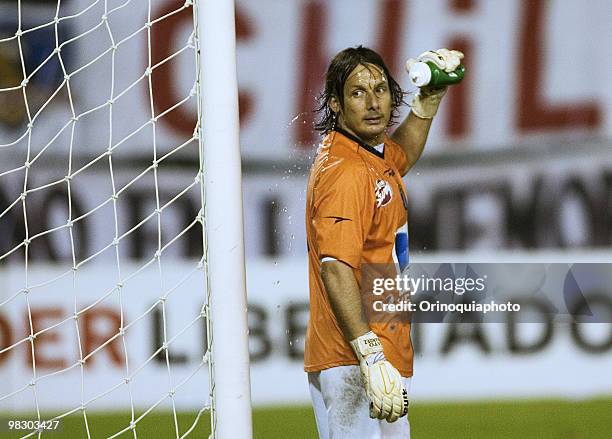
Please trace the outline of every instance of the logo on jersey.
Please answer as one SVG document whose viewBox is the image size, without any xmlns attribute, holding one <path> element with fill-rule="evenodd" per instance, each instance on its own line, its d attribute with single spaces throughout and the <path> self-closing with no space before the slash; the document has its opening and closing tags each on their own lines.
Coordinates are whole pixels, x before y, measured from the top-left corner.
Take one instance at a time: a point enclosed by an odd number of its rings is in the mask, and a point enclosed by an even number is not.
<svg viewBox="0 0 612 439">
<path fill-rule="evenodd" d="M 392 192 L 391 185 L 385 180 L 380 179 L 376 181 L 375 193 L 376 199 L 376 206 L 381 207 L 387 205 L 391 201 L 392 197 Z"/>
<path fill-rule="evenodd" d="M 352 221 L 352 219 L 343 217 L 335 216 L 327 216 L 323 218 L 334 219 L 334 224 L 336 224 L 343 221 Z"/>
</svg>

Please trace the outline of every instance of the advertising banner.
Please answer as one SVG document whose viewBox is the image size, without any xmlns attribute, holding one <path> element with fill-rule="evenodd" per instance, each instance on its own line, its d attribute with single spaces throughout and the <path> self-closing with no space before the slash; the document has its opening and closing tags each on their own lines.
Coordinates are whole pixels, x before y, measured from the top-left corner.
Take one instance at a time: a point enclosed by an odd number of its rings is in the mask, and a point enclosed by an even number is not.
<svg viewBox="0 0 612 439">
<path fill-rule="evenodd" d="M 32 287 L 27 295 L 20 292 L 25 278 L 21 270 L 2 269 L 2 301 L 9 301 L 0 315 L 1 346 L 13 346 L 0 356 L 1 394 L 14 394 L 0 403 L 2 411 L 32 409 L 34 386 L 37 400 L 43 410 L 69 409 L 87 403 L 89 409 L 129 408 L 132 400 L 136 407 L 149 407 L 161 398 L 163 407 L 169 405 L 168 392 L 175 388 L 175 402 L 180 409 L 197 408 L 209 400 L 208 370 L 204 362 L 206 332 L 204 318 L 199 318 L 205 299 L 205 281 L 202 271 L 187 263 L 162 263 L 164 280 L 162 284 L 155 264 L 138 272 L 139 265 L 122 264 L 125 279 L 120 295 L 113 289 L 116 270 L 109 267 L 78 271 L 74 284 L 71 271 L 63 275 L 59 269 L 48 266 L 32 266 L 27 276 Z M 516 264 L 497 264 L 496 282 L 511 278 L 503 298 L 539 314 L 526 323 L 510 312 L 498 312 L 492 323 L 475 323 L 473 315 L 452 311 L 435 323 L 415 323 L 411 334 L 415 348 L 415 376 L 412 389 L 413 400 L 494 399 L 525 397 L 587 397 L 612 392 L 612 382 L 607 372 L 612 366 L 612 294 L 599 283 L 609 272 L 585 278 L 585 266 L 597 270 L 604 265 L 582 265 L 576 278 L 591 313 L 599 319 L 595 324 L 582 314 L 578 318 L 542 293 L 525 293 L 519 280 L 537 279 L 543 267 L 548 270 L 550 285 L 557 285 L 561 271 L 567 275 L 570 264 L 539 264 L 523 264 L 519 275 Z M 308 299 L 306 261 L 301 259 L 276 263 L 260 259 L 247 263 L 248 278 L 252 392 L 254 405 L 304 403 L 308 401 L 307 382 L 302 363 L 304 337 L 308 316 Z M 32 324 L 36 332 L 48 327 L 35 340 L 35 369 L 29 339 Z M 545 313 L 536 304 L 559 305 L 556 313 Z M 168 357 L 157 352 L 165 337 L 168 341 Z M 559 295 L 560 301 L 578 298 L 576 291 Z M 465 265 L 451 265 L 458 277 Z M 72 317 L 76 309 L 85 310 L 76 321 Z M 120 325 L 126 328 L 123 336 L 116 335 Z M 169 292 L 162 307 L 158 297 Z M 87 358 L 81 370 L 80 355 Z"/>
<path fill-rule="evenodd" d="M 237 52 L 243 157 L 261 160 L 289 160 L 311 155 L 318 138 L 312 129 L 316 99 L 322 88 L 326 66 L 335 53 L 348 46 L 365 45 L 379 51 L 402 86 L 412 93 L 403 65 L 407 59 L 427 50 L 448 47 L 464 51 L 467 74 L 463 85 L 450 90 L 432 131 L 429 152 L 460 152 L 474 150 L 497 150 L 521 144 L 533 146 L 560 139 L 580 142 L 586 138 L 612 138 L 612 90 L 601 85 L 612 82 L 611 70 L 596 62 L 602 57 L 601 47 L 609 47 L 612 35 L 607 18 L 612 12 L 612 4 L 604 0 L 590 0 L 588 9 L 578 0 L 548 1 L 514 0 L 455 2 L 436 0 L 310 0 L 292 1 L 237 1 Z M 104 8 L 104 3 L 81 0 L 62 6 L 57 32 L 53 20 L 55 6 L 22 7 L 22 30 L 41 28 L 23 35 L 20 50 L 14 37 L 18 26 L 16 5 L 0 4 L 0 36 L 9 39 L 0 48 L 3 71 L 1 87 L 17 87 L 0 98 L 14 110 L 0 110 L 0 144 L 15 141 L 27 130 L 27 114 L 19 85 L 24 81 L 20 60 L 23 56 L 28 76 L 29 107 L 34 114 L 53 97 L 35 121 L 33 139 L 45 144 L 77 113 L 76 140 L 81 151 L 93 154 L 104 150 L 109 142 L 120 145 L 115 154 L 132 157 L 149 153 L 155 143 L 159 152 L 166 152 L 192 138 L 195 121 L 195 59 L 192 9 L 181 0 L 152 0 L 150 15 L 146 1 Z M 54 152 L 67 151 L 69 133 L 65 132 L 54 142 Z M 70 76 L 70 96 L 62 67 L 62 62 Z M 195 152 L 187 147 L 183 155 L 195 158 Z M 55 53 L 56 35 L 62 52 Z"/>
</svg>

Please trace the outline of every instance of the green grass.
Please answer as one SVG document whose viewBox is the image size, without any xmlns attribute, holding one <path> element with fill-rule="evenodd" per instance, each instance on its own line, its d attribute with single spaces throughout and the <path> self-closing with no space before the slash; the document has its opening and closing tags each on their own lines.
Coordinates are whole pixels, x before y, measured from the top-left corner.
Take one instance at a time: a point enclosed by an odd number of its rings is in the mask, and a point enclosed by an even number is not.
<svg viewBox="0 0 612 439">
<path fill-rule="evenodd" d="M 416 403 L 411 406 L 410 413 L 413 439 L 463 439 L 511 439 L 547 438 L 572 439 L 612 438 L 612 397 L 588 400 L 573 401 L 555 400 L 432 404 Z M 254 438 L 265 439 L 296 439 L 317 438 L 316 428 L 312 410 L 306 406 L 292 407 L 260 408 L 253 411 Z M 149 439 L 176 437 L 171 413 L 153 413 L 146 416 L 137 426 L 138 437 Z M 88 419 L 92 438 L 102 438 L 120 430 L 129 424 L 129 416 L 123 413 L 90 413 Z M 74 416 L 63 420 L 60 432 L 50 433 L 42 437 L 67 439 L 87 437 L 84 426 L 83 418 Z M 201 418 L 191 437 L 208 438 L 209 420 L 206 416 Z M 181 413 L 178 417 L 181 433 L 188 429 L 195 418 L 196 413 Z M 6 423 L 4 419 L 0 439 L 21 437 L 13 433 L 6 432 Z M 132 438 L 133 434 L 125 433 L 122 438 Z M 22 420 L 28 417 L 18 416 Z"/>
<path fill-rule="evenodd" d="M 560 401 L 554 400 L 452 404 L 416 405 L 411 413 L 412 437 L 417 439 L 434 438 L 473 438 L 525 439 L 536 438 L 583 439 L 612 438 L 612 398 L 600 399 L 577 401 Z"/>
</svg>

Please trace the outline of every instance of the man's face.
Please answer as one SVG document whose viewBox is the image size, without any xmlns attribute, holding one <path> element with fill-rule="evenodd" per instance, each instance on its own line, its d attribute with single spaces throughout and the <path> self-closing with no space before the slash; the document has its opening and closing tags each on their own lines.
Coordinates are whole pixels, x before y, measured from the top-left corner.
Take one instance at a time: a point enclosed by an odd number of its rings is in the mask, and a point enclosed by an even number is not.
<svg viewBox="0 0 612 439">
<path fill-rule="evenodd" d="M 344 85 L 344 104 L 342 108 L 338 106 L 338 122 L 341 127 L 350 133 L 355 135 L 370 145 L 375 145 L 383 142 L 387 126 L 391 116 L 392 106 L 391 93 L 387 79 L 382 70 L 378 66 L 371 64 L 357 66 L 350 74 Z"/>
</svg>

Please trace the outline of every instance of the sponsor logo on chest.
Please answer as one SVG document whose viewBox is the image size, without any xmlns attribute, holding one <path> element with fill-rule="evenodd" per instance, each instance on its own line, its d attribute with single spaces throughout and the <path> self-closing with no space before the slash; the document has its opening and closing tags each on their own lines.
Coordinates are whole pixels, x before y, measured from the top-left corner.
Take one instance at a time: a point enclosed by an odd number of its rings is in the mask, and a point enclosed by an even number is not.
<svg viewBox="0 0 612 439">
<path fill-rule="evenodd" d="M 390 184 L 386 180 L 378 179 L 376 183 L 375 191 L 376 203 L 377 208 L 387 205 L 391 201 L 392 197 L 392 189 Z"/>
</svg>

